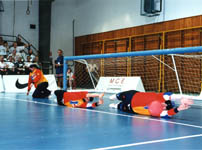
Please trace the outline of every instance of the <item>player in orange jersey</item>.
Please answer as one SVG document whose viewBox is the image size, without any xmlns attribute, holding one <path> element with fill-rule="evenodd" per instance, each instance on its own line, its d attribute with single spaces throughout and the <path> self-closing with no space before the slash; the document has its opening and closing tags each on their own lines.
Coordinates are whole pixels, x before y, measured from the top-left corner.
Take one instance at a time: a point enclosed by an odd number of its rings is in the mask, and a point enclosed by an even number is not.
<svg viewBox="0 0 202 150">
<path fill-rule="evenodd" d="M 88 93 L 87 91 L 75 92 L 67 92 L 63 90 L 57 90 L 54 92 L 57 98 L 57 101 L 58 105 L 63 105 L 68 107 L 79 108 L 93 108 L 98 106 L 104 103 L 103 99 L 104 93 L 99 94 L 95 93 Z M 93 102 L 94 97 L 98 97 L 99 98 L 98 102 Z"/>
<path fill-rule="evenodd" d="M 28 85 L 28 89 L 27 94 L 28 96 L 31 89 L 32 85 L 34 85 L 36 89 L 35 90 L 32 96 L 34 98 L 47 98 L 51 93 L 52 92 L 47 89 L 48 87 L 48 82 L 44 75 L 43 74 L 43 73 L 38 67 L 36 64 L 31 64 L 33 65 L 29 65 L 31 66 L 29 67 L 31 71 L 29 75 Z"/>
<path fill-rule="evenodd" d="M 120 100 L 121 102 L 117 104 L 110 104 L 109 107 L 116 108 L 122 111 L 144 115 L 149 115 L 157 117 L 170 117 L 174 115 L 180 111 L 188 109 L 193 103 L 193 101 L 188 99 L 182 98 L 181 98 L 179 106 L 175 106 L 175 104 L 173 100 L 175 99 L 174 95 L 170 92 L 163 93 L 145 92 L 140 92 L 133 90 L 129 90 L 131 91 L 126 91 L 110 96 L 111 101 L 112 100 Z"/>
</svg>

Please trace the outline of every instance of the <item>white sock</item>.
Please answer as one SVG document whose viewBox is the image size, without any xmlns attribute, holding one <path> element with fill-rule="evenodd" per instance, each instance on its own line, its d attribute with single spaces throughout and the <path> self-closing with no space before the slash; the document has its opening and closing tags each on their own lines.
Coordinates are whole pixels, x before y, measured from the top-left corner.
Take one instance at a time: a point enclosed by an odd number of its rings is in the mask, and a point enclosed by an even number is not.
<svg viewBox="0 0 202 150">
<path fill-rule="evenodd" d="M 116 96 L 116 94 L 114 94 L 110 96 L 109 99 L 112 100 L 118 100 Z"/>
<path fill-rule="evenodd" d="M 118 102 L 117 104 L 113 103 L 108 105 L 110 106 L 108 107 L 116 109 L 118 108 Z"/>
</svg>

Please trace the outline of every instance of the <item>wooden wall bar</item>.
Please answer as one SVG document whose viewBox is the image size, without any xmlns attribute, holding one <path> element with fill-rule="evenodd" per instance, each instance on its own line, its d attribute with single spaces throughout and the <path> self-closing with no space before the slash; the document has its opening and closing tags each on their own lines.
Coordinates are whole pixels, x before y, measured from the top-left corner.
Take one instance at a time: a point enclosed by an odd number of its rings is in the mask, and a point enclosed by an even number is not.
<svg viewBox="0 0 202 150">
<path fill-rule="evenodd" d="M 144 36 L 152 34 L 159 34 L 166 33 L 166 39 L 170 39 L 170 37 L 173 41 L 175 38 L 180 39 L 182 33 L 186 35 L 184 36 L 188 36 L 188 34 L 195 34 L 195 36 L 199 36 L 200 31 L 201 33 L 202 23 L 202 16 L 195 16 L 193 17 L 192 17 L 180 19 L 169 21 L 152 24 L 123 29 L 117 30 L 101 33 L 94 34 L 81 36 L 75 38 L 76 55 L 82 55 L 84 50 L 82 45 L 88 43 L 98 42 L 102 41 L 115 40 L 125 38 L 140 36 Z M 178 40 L 173 46 L 169 45 L 169 41 L 165 47 L 169 48 L 181 46 L 181 45 Z M 181 33 L 182 31 L 190 29 L 189 32 Z M 198 42 L 197 42 L 192 45 L 198 45 Z M 183 43 L 186 44 L 184 46 L 188 45 L 190 44 Z"/>
</svg>

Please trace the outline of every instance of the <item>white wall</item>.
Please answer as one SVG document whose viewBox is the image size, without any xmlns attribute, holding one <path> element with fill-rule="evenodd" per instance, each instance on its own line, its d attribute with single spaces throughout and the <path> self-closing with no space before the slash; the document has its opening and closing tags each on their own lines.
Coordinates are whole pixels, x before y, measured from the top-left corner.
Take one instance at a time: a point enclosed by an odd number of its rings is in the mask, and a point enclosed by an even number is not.
<svg viewBox="0 0 202 150">
<path fill-rule="evenodd" d="M 15 2 L 14 4 L 14 0 L 2 0 L 4 7 L 4 12 L 1 12 L 1 20 L 0 32 L 1 34 L 10 35 L 16 35 L 20 34 L 24 37 L 30 42 L 37 48 L 38 48 L 38 0 L 32 0 L 32 5 L 30 5 L 30 14 L 28 15 L 26 14 L 27 6 L 27 0 L 15 0 Z M 30 24 L 36 24 L 36 29 L 30 29 Z"/>
<path fill-rule="evenodd" d="M 54 0 L 56 1 L 52 2 L 52 14 L 51 19 L 52 17 L 51 24 L 51 50 L 53 55 L 53 59 L 56 59 L 57 55 L 57 51 L 58 49 L 62 49 L 64 51 L 64 55 L 67 56 L 72 56 L 73 54 L 73 29 L 72 31 L 73 26 L 73 22 L 76 10 L 75 0 Z"/>
<path fill-rule="evenodd" d="M 77 0 L 76 23 L 76 36 L 102 32 L 124 28 L 132 27 L 146 24 L 150 24 L 164 21 L 171 20 L 193 16 L 200 15 L 202 14 L 202 10 L 201 8 L 202 4 L 202 0 L 163 0 L 163 10 L 160 16 L 152 17 L 146 17 L 140 15 L 140 6 L 141 0 L 84 0 Z"/>
<path fill-rule="evenodd" d="M 165 20 L 170 20 L 182 18 L 193 16 L 202 15 L 202 10 L 201 8 L 202 4 L 202 0 L 165 0 Z"/>
<path fill-rule="evenodd" d="M 3 1 L 4 8 L 4 12 L 2 12 L 0 13 L 1 15 L 0 31 L 1 34 L 7 34 L 11 35 L 9 34 L 13 35 L 13 21 L 14 23 L 13 16 L 13 11 L 14 13 L 13 6 L 13 2 L 11 1 L 6 1 L 8 2 Z"/>
<path fill-rule="evenodd" d="M 161 16 L 153 17 L 145 17 L 140 15 L 140 9 L 141 1 L 139 0 L 91 0 L 87 0 L 85 4 L 84 3 L 77 3 L 76 25 L 76 36 L 95 33 L 104 32 L 108 31 L 113 30 L 130 27 L 146 24 L 155 22 L 162 21 L 162 14 Z M 77 0 L 79 1 L 81 2 L 81 0 Z"/>
</svg>

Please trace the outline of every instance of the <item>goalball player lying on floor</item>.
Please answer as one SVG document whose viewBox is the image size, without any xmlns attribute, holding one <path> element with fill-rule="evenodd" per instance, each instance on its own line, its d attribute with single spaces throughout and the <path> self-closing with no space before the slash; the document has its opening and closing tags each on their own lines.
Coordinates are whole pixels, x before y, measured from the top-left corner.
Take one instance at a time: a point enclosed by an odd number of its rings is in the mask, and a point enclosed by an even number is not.
<svg viewBox="0 0 202 150">
<path fill-rule="evenodd" d="M 78 108 L 93 108 L 98 106 L 104 103 L 103 99 L 104 93 L 100 94 L 94 93 L 88 93 L 87 91 L 75 92 L 69 92 L 62 90 L 57 90 L 54 92 L 57 98 L 57 101 L 58 105 L 61 105 L 69 107 Z M 99 98 L 98 102 L 93 102 L 94 97 L 98 97 Z"/>
<path fill-rule="evenodd" d="M 148 115 L 156 117 L 170 117 L 174 115 L 180 111 L 188 109 L 193 103 L 193 101 L 188 99 L 182 98 L 180 99 L 180 103 L 178 107 L 175 104 L 174 100 L 176 99 L 175 95 L 170 92 L 163 93 L 145 92 L 139 92 L 134 90 L 130 90 L 130 91 L 121 92 L 117 94 L 115 94 L 109 97 L 112 100 L 120 100 L 121 102 L 117 104 L 110 104 L 109 107 L 118 109 L 122 111 L 144 115 Z"/>
</svg>

